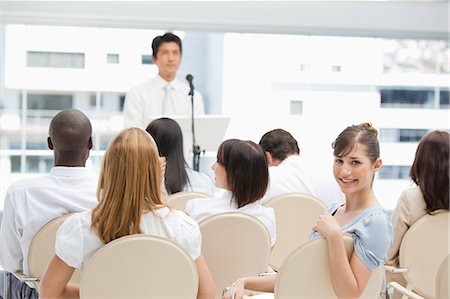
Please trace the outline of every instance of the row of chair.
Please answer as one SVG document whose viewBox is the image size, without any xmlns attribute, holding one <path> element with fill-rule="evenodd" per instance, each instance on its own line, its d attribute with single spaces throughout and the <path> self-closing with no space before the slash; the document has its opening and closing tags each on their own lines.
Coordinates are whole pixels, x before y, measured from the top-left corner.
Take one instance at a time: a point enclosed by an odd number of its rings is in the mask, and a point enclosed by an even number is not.
<svg viewBox="0 0 450 299">
<path fill-rule="evenodd" d="M 326 211 L 326 206 L 318 199 L 310 195 L 303 193 L 290 193 L 275 197 L 266 202 L 265 206 L 273 208 L 276 216 L 277 234 L 277 239 L 270 257 L 270 267 L 276 271 L 280 268 L 282 263 L 291 252 L 302 244 L 308 241 L 312 226 L 319 216 Z M 184 191 L 169 196 L 167 201 L 170 206 L 180 210 L 184 210 L 186 203 L 191 199 L 208 197 L 208 195 L 200 192 L 190 192 Z"/>
<path fill-rule="evenodd" d="M 254 276 L 266 271 L 269 261 L 272 268 L 278 270 L 275 292 L 275 298 L 335 298 L 329 274 L 325 239 L 308 240 L 311 224 L 324 209 L 323 204 L 315 205 L 321 207 L 314 210 L 312 203 L 317 199 L 299 194 L 289 194 L 284 197 L 276 198 L 266 203 L 274 208 L 277 218 L 277 243 L 271 252 L 270 247 L 270 237 L 264 225 L 257 219 L 248 215 L 233 213 L 225 213 L 208 218 L 199 223 L 202 236 L 202 253 L 207 262 L 215 282 L 219 297 L 223 288 L 239 277 Z M 139 235 L 134 235 L 118 239 L 101 248 L 90 260 L 81 277 L 80 272 L 76 270 L 71 282 L 81 282 L 81 298 L 103 297 L 130 298 L 134 296 L 149 298 L 195 298 L 198 282 L 195 266 L 183 249 L 172 242 L 161 238 Z M 427 298 L 448 298 L 448 271 L 442 270 L 441 276 L 436 277 L 437 269 L 448 252 L 448 246 L 435 245 L 439 242 L 448 242 L 448 212 L 433 216 L 426 216 L 411 228 L 406 235 L 400 251 L 400 264 L 408 266 L 411 278 L 406 275 L 409 289 Z M 28 260 L 30 274 L 35 277 L 36 286 L 54 252 L 54 245 L 56 230 L 67 216 L 65 215 L 50 222 L 37 233 L 31 244 Z M 363 298 L 376 298 L 380 292 L 383 270 L 380 266 L 373 274 Z M 424 246 L 416 246 L 424 240 L 422 234 L 429 238 L 424 242 L 431 245 L 427 252 L 433 252 L 432 258 L 436 262 L 429 264 L 430 254 L 423 255 Z M 434 281 L 447 281 L 445 290 L 445 284 L 440 284 L 440 292 L 446 293 L 446 297 L 437 296 Z M 346 235 L 345 240 L 348 255 L 353 249 L 352 238 Z M 179 199 L 188 196 L 201 197 L 198 194 L 178 194 Z M 415 254 L 425 257 L 417 264 Z M 388 289 L 400 288 L 391 282 Z M 420 284 L 426 285 L 426 294 Z M 423 248 L 410 253 L 413 248 Z M 169 206 L 175 202 L 169 198 Z M 412 260 L 413 264 L 408 264 L 404 262 Z M 23 279 L 30 279 L 15 273 Z M 304 203 L 298 197 L 303 196 Z"/>
<path fill-rule="evenodd" d="M 448 287 L 448 271 L 437 271 L 441 268 L 445 269 L 450 249 L 449 229 L 450 225 L 450 215 L 448 211 L 440 211 L 435 215 L 427 215 L 423 217 L 410 228 L 404 237 L 400 251 L 400 270 L 386 265 L 385 270 L 392 272 L 403 272 L 407 284 L 405 288 L 394 282 L 387 284 L 387 296 L 397 291 L 405 295 L 435 299 L 443 298 L 450 299 Z M 277 219 L 277 240 L 270 257 L 270 265 L 274 270 L 279 271 L 283 263 L 289 255 L 301 245 L 307 242 L 312 225 L 319 215 L 325 211 L 325 207 L 321 201 L 310 195 L 299 193 L 291 193 L 276 197 L 268 201 L 265 205 L 274 208 Z M 170 197 L 168 202 L 181 210 L 189 199 L 196 197 L 202 197 L 207 195 L 195 193 L 183 192 Z M 297 280 L 309 281 L 305 278 Z"/>
</svg>

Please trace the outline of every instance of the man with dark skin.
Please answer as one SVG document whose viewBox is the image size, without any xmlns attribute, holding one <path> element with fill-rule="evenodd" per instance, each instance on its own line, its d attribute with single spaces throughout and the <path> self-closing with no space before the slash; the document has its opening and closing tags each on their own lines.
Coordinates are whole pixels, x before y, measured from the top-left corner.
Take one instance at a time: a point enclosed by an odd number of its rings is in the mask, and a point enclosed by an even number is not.
<svg viewBox="0 0 450 299">
<path fill-rule="evenodd" d="M 94 207 L 97 202 L 96 196 L 97 178 L 91 174 L 85 167 L 92 144 L 92 128 L 89 120 L 84 113 L 75 109 L 70 109 L 59 112 L 52 120 L 49 127 L 48 148 L 54 152 L 54 165 L 49 174 L 39 178 L 27 179 L 17 182 L 10 186 L 5 197 L 3 218 L 0 228 L 0 243 L 2 248 L 0 252 L 0 264 L 5 271 L 11 272 L 22 271 L 28 275 L 28 263 L 27 259 L 30 242 L 39 229 L 51 220 L 66 213 L 85 211 Z M 38 298 L 38 292 L 25 283 L 18 281 L 13 275 L 9 275 L 10 279 L 10 298 Z M 0 294 L 4 294 L 3 277 L 5 272 L 0 270 Z"/>
<path fill-rule="evenodd" d="M 89 120 L 81 111 L 74 109 L 69 109 L 59 113 L 51 120 L 49 131 L 49 136 L 47 139 L 49 149 L 54 151 L 55 166 L 80 167 L 84 167 L 89 156 L 89 152 L 92 147 L 92 128 Z"/>
</svg>

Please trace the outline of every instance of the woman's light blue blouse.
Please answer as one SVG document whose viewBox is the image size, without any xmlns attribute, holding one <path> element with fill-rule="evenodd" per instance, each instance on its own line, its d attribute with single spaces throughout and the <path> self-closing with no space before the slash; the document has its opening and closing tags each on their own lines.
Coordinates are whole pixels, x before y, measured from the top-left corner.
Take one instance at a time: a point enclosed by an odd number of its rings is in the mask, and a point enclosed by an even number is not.
<svg viewBox="0 0 450 299">
<path fill-rule="evenodd" d="M 393 230 L 389 215 L 385 209 L 379 205 L 374 205 L 369 207 L 352 219 L 345 225 L 341 229 L 343 233 L 349 233 L 353 235 L 354 241 L 354 249 L 357 255 L 365 266 L 371 271 L 380 265 L 383 264 L 386 258 L 387 252 L 391 245 L 393 238 Z M 328 209 L 329 213 L 334 214 L 338 208 L 343 204 L 341 203 L 334 203 Z M 313 232 L 310 237 L 310 240 L 321 235 L 317 232 Z"/>
</svg>

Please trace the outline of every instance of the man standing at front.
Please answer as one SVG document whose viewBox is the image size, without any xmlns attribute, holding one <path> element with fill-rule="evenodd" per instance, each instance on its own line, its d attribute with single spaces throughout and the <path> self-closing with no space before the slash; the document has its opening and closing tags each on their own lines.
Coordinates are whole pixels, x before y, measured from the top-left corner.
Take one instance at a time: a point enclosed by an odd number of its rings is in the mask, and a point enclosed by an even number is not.
<svg viewBox="0 0 450 299">
<path fill-rule="evenodd" d="M 155 37 L 152 43 L 152 62 L 158 67 L 159 72 L 156 77 L 149 79 L 134 87 L 127 94 L 124 106 L 124 117 L 125 127 L 138 127 L 145 130 L 152 116 L 170 115 L 183 115 L 187 116 L 191 115 L 191 97 L 188 95 L 190 90 L 188 85 L 176 79 L 176 73 L 181 62 L 182 46 L 180 38 L 172 33 L 165 33 L 164 35 Z M 204 114 L 204 108 L 201 94 L 197 90 L 194 95 L 194 114 L 199 115 Z"/>
</svg>

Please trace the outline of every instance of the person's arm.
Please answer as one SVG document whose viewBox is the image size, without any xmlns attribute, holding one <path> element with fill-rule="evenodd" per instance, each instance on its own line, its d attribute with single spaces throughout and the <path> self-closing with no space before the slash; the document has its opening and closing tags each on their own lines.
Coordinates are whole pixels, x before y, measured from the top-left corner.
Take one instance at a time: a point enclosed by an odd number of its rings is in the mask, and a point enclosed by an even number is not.
<svg viewBox="0 0 450 299">
<path fill-rule="evenodd" d="M 232 294 L 234 291 L 234 299 L 241 299 L 244 294 L 244 290 L 250 290 L 262 292 L 274 292 L 275 283 L 276 279 L 276 274 L 272 275 L 251 277 L 240 278 L 234 282 L 232 287 L 235 290 L 230 289 L 224 294 L 223 299 L 232 299 Z"/>
<path fill-rule="evenodd" d="M 4 205 L 4 209 L 1 226 L 0 227 L 0 242 L 1 246 L 0 255 L 0 264 L 4 270 L 11 272 L 21 271 L 22 269 L 23 254 L 20 242 L 22 237 L 20 231 L 22 230 L 21 219 L 20 215 L 17 215 L 16 209 L 14 205 L 14 199 L 12 194 L 8 192 L 6 195 Z"/>
<path fill-rule="evenodd" d="M 62 260 L 57 256 L 55 255 L 51 261 L 42 279 L 40 287 L 39 296 L 40 299 L 75 299 L 79 298 L 79 286 L 75 284 L 69 283 L 69 281 L 75 269 L 69 266 Z"/>
<path fill-rule="evenodd" d="M 124 106 L 123 114 L 124 120 L 124 127 L 126 128 L 133 127 L 137 127 L 145 130 L 145 129 L 148 124 L 145 123 L 143 113 L 144 109 L 144 105 L 141 101 L 139 96 L 132 88 L 127 94 L 125 99 Z"/>
<path fill-rule="evenodd" d="M 215 298 L 215 288 L 213 279 L 209 271 L 208 267 L 204 258 L 201 254 L 195 261 L 195 264 L 197 268 L 199 280 L 199 286 L 197 295 L 197 299 L 211 299 Z"/>
<path fill-rule="evenodd" d="M 371 276 L 371 272 L 362 262 L 354 250 L 349 262 L 345 249 L 343 236 L 339 224 L 331 214 L 324 214 L 319 217 L 313 229 L 321 234 L 327 240 L 331 277 L 333 287 L 338 298 L 359 298 L 366 286 Z"/>
</svg>

